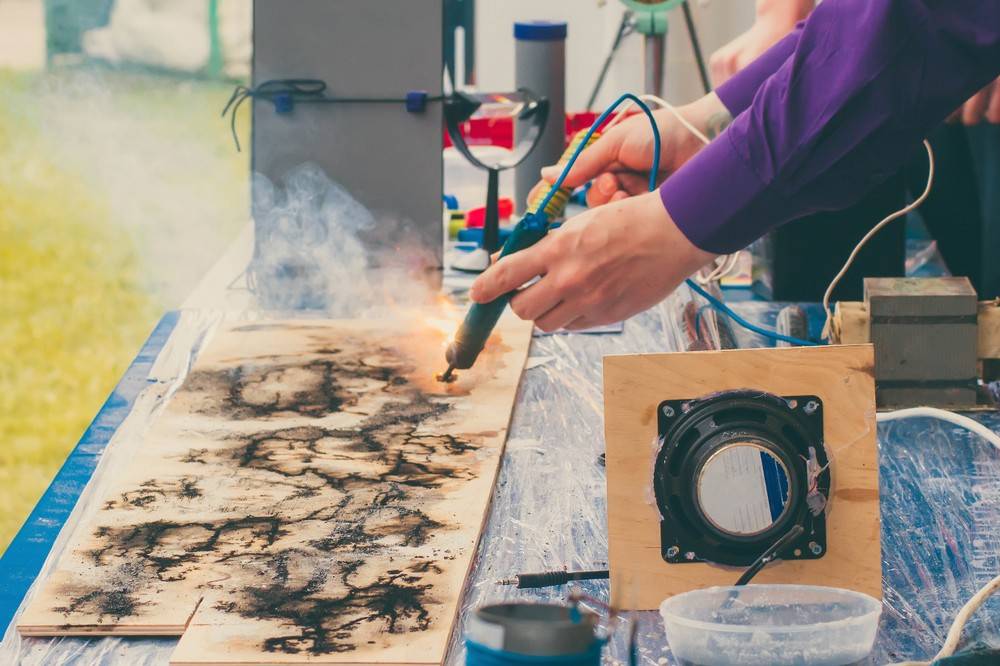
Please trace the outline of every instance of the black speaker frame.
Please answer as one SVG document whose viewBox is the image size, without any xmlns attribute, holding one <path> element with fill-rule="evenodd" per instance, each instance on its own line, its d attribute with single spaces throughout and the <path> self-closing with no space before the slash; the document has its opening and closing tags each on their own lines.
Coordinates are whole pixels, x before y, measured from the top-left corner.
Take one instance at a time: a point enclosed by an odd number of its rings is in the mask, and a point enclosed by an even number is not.
<svg viewBox="0 0 1000 666">
<path fill-rule="evenodd" d="M 713 394 L 699 398 L 662 401 L 657 409 L 660 444 L 653 469 L 653 488 L 661 519 L 661 555 L 666 562 L 673 564 L 704 562 L 735 566 L 748 566 L 796 524 L 804 526 L 804 533 L 779 553 L 781 559 L 819 559 L 826 553 L 825 509 L 815 513 L 808 503 L 810 447 L 815 450 L 813 461 L 822 471 L 815 476 L 817 492 L 826 500 L 829 496 L 831 477 L 823 436 L 823 408 L 821 399 L 814 395 L 778 396 L 758 390 L 744 389 Z M 788 476 L 789 494 L 785 509 L 776 521 L 766 529 L 751 535 L 737 535 L 719 529 L 702 512 L 697 496 L 696 480 L 705 462 L 715 453 L 737 441 L 753 443 L 776 457 L 784 466 Z"/>
</svg>

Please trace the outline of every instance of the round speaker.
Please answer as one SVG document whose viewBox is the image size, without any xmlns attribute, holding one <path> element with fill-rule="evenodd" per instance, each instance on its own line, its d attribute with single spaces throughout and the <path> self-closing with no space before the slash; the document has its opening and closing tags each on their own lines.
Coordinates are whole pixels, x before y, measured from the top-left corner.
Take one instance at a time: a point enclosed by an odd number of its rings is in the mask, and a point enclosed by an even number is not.
<svg viewBox="0 0 1000 666">
<path fill-rule="evenodd" d="M 703 562 L 746 567 L 797 524 L 805 528 L 802 536 L 789 544 L 780 554 L 783 559 L 817 559 L 826 551 L 825 508 L 831 482 L 823 440 L 822 400 L 815 396 L 779 396 L 751 389 L 718 393 L 694 399 L 662 401 L 658 409 L 658 424 L 661 446 L 656 457 L 653 478 L 656 501 L 661 517 L 661 548 L 664 559 L 671 563 Z"/>
</svg>

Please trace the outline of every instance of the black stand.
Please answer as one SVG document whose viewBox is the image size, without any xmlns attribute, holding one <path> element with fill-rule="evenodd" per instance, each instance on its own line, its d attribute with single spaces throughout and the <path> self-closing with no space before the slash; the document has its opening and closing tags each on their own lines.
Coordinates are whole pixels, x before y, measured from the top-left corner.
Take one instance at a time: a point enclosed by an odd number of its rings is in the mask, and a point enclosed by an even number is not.
<svg viewBox="0 0 1000 666">
<path fill-rule="evenodd" d="M 483 233 L 482 247 L 491 255 L 500 249 L 499 232 L 498 185 L 500 168 L 492 167 L 488 169 L 488 184 Z"/>
</svg>

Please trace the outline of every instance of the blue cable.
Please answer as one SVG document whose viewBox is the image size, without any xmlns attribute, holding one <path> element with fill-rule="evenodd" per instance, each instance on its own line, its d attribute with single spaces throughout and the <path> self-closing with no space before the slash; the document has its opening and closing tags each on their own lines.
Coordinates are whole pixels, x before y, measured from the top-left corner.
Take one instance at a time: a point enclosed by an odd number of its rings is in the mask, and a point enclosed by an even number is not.
<svg viewBox="0 0 1000 666">
<path fill-rule="evenodd" d="M 705 299 L 716 309 L 728 316 L 741 327 L 773 340 L 782 341 L 801 346 L 816 346 L 820 343 L 784 335 L 758 326 L 748 322 L 731 309 L 723 302 L 712 295 L 691 279 L 685 281 L 689 287 Z"/>
<path fill-rule="evenodd" d="M 658 174 L 661 150 L 661 141 L 656 121 L 649 107 L 640 98 L 630 93 L 623 94 L 596 119 L 567 162 L 558 178 L 535 210 L 536 215 L 545 210 L 555 193 L 559 189 L 581 153 L 587 146 L 594 133 L 625 100 L 632 100 L 647 117 L 650 123 L 654 139 L 654 148 L 650 176 L 649 190 L 653 192 L 657 188 L 656 175 Z M 801 346 L 817 346 L 818 343 L 781 334 L 771 330 L 752 324 L 741 317 L 720 300 L 716 298 L 691 279 L 684 280 L 690 288 L 707 300 L 712 307 L 728 316 L 741 327 L 770 339 Z"/>
<path fill-rule="evenodd" d="M 661 141 L 656 121 L 649 107 L 633 93 L 624 93 L 599 116 L 591 126 L 564 167 L 560 175 L 533 213 L 536 215 L 545 210 L 552 198 L 559 189 L 581 153 L 587 146 L 594 133 L 624 101 L 631 100 L 638 106 L 647 117 L 650 123 L 654 138 L 654 151 L 652 167 L 650 174 L 650 191 L 656 190 L 656 178 L 659 168 Z"/>
</svg>

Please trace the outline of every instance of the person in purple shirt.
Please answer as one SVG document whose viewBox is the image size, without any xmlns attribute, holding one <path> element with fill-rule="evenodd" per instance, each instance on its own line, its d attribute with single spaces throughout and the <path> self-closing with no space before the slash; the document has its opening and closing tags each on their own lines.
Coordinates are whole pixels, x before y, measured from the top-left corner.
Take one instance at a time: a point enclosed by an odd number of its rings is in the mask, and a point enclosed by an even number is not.
<svg viewBox="0 0 1000 666">
<path fill-rule="evenodd" d="M 514 313 L 546 330 L 584 328 L 625 319 L 659 302 L 686 278 L 721 254 L 738 250 L 776 226 L 815 212 L 840 209 L 854 203 L 920 150 L 921 140 L 946 117 L 1000 74 L 1000 0 L 825 0 L 789 34 L 712 93 L 680 109 L 683 116 L 715 140 L 705 147 L 666 111 L 656 112 L 662 139 L 659 192 L 645 192 L 654 146 L 647 121 L 639 115 L 622 122 L 584 151 L 566 181 L 572 187 L 593 180 L 588 196 L 589 209 L 531 248 L 501 259 L 474 282 L 470 295 L 476 302 L 487 302 L 541 275 L 541 279 L 510 300 Z M 551 168 L 542 174 L 550 182 L 558 174 Z"/>
</svg>

